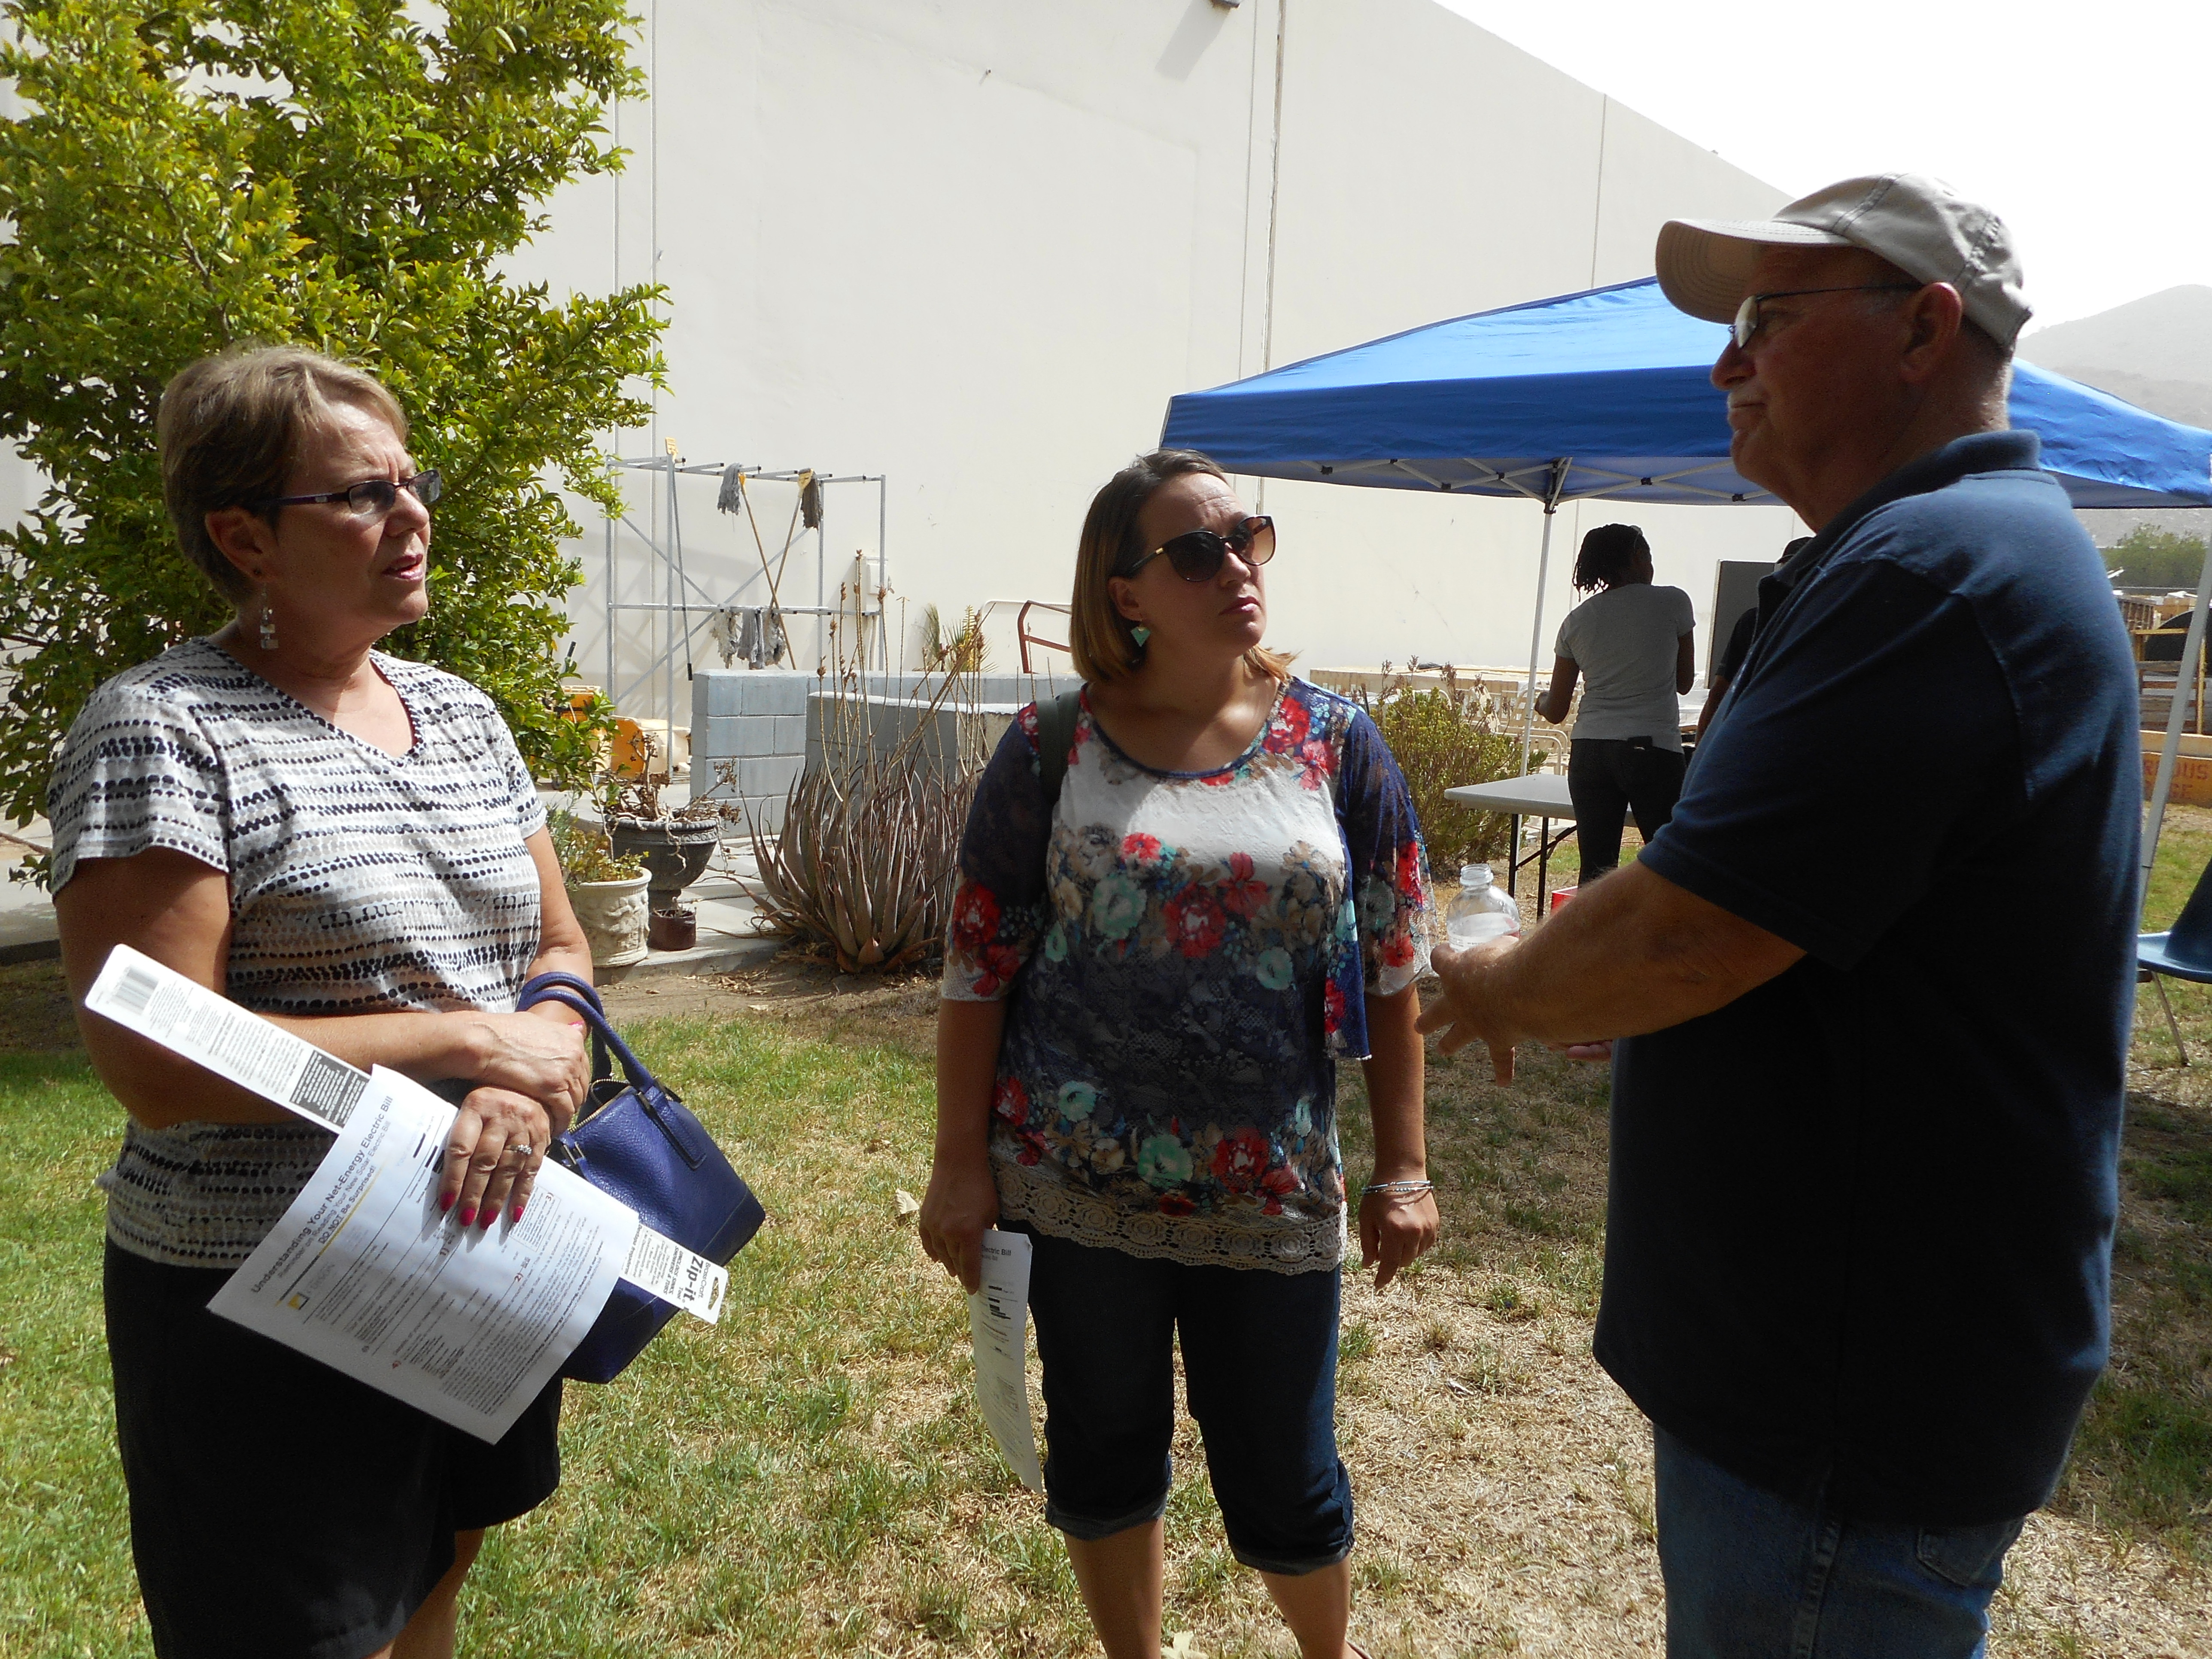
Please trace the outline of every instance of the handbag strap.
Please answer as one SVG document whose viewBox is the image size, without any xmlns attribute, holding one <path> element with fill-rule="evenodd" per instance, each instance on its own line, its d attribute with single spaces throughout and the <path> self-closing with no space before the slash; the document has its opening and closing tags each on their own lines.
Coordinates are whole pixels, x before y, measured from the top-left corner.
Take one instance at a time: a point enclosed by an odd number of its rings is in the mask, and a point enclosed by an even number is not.
<svg viewBox="0 0 2212 1659">
<path fill-rule="evenodd" d="M 604 1006 L 595 988 L 577 975 L 556 971 L 537 975 L 525 984 L 518 996 L 518 1012 L 547 1002 L 560 1004 L 579 1015 L 590 1029 L 592 1051 L 592 1075 L 594 1081 L 614 1075 L 615 1062 L 609 1051 L 619 1056 L 623 1069 L 634 1086 L 656 1081 L 617 1035 L 605 1017 Z"/>
<path fill-rule="evenodd" d="M 685 1163 L 695 1171 L 717 1152 L 710 1136 L 681 1109 L 680 1100 L 655 1078 L 608 1024 L 603 1011 L 563 987 L 548 986 L 538 993 L 537 1000 L 559 1002 L 582 1016 L 593 1029 L 595 1044 L 603 1040 L 618 1059 L 638 1105 L 654 1122 Z M 599 1109 L 594 1106 L 592 1112 L 580 1114 L 571 1128 L 579 1127 Z M 556 1137 L 556 1154 L 568 1137 Z"/>
<path fill-rule="evenodd" d="M 604 1014 L 604 1006 L 599 993 L 590 982 L 579 975 L 556 969 L 533 976 L 522 986 L 518 994 L 518 1010 L 526 1010 L 536 1002 L 544 999 L 539 994 L 550 988 L 557 988 L 577 994 Z"/>
<path fill-rule="evenodd" d="M 603 1011 L 561 988 L 547 988 L 538 1000 L 560 1002 L 579 1014 L 592 1029 L 595 1040 L 604 1042 L 611 1051 L 630 1085 L 641 1094 L 660 1088 L 657 1079 L 639 1060 L 608 1022 Z"/>
</svg>

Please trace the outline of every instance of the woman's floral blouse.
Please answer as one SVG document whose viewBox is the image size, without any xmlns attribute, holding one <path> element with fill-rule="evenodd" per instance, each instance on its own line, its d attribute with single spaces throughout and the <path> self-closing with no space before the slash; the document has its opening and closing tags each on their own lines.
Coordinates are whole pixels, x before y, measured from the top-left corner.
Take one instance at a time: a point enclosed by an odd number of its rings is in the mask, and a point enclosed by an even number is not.
<svg viewBox="0 0 2212 1659">
<path fill-rule="evenodd" d="M 1162 773 L 1132 762 L 1092 720 L 1086 692 L 1056 809 L 1042 793 L 1036 707 L 1024 708 L 984 773 L 966 828 L 942 990 L 948 1000 L 1009 1001 L 994 1098 L 991 1149 L 1003 1212 L 1056 1237 L 1179 1261 L 1303 1271 L 1334 1267 L 1344 1254 L 1345 1188 L 1334 1117 L 1334 1058 L 1365 1056 L 1364 995 L 1401 992 L 1425 968 L 1428 891 L 1419 830 L 1402 776 L 1371 720 L 1341 697 L 1293 679 L 1249 750 L 1224 769 L 1200 774 Z"/>
</svg>

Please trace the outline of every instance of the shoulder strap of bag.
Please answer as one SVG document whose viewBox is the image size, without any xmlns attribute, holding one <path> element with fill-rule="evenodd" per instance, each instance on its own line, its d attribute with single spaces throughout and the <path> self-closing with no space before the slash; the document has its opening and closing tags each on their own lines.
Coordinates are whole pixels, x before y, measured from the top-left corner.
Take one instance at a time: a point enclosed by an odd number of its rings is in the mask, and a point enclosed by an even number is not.
<svg viewBox="0 0 2212 1659">
<path fill-rule="evenodd" d="M 656 1079 L 615 1031 L 599 1006 L 568 989 L 549 985 L 538 993 L 534 1000 L 559 1002 L 580 1016 L 592 1029 L 595 1044 L 601 1042 L 611 1049 L 627 1079 L 629 1096 L 657 1125 L 690 1167 L 697 1170 L 714 1149 L 710 1135 L 681 1108 L 680 1098 Z M 556 1153 L 576 1130 L 595 1119 L 599 1105 L 579 1114 L 568 1133 L 556 1139 Z"/>
<path fill-rule="evenodd" d="M 1078 688 L 1037 704 L 1040 776 L 1048 802 L 1055 805 L 1060 796 L 1079 716 L 1081 690 Z"/>
<path fill-rule="evenodd" d="M 599 994 L 590 982 L 576 975 L 556 970 L 536 975 L 526 981 L 518 994 L 518 1010 L 526 1009 L 534 1002 L 544 1000 L 542 994 L 550 988 L 557 988 L 580 996 L 604 1012 L 604 1006 Z"/>
<path fill-rule="evenodd" d="M 641 1091 L 656 1081 L 611 1028 L 596 991 L 586 982 L 566 973 L 550 973 L 536 977 L 525 985 L 518 998 L 518 1012 L 542 1003 L 553 1002 L 567 1007 L 578 1015 L 590 1029 L 593 1055 L 593 1079 L 612 1076 L 617 1062 L 631 1085 Z"/>
</svg>

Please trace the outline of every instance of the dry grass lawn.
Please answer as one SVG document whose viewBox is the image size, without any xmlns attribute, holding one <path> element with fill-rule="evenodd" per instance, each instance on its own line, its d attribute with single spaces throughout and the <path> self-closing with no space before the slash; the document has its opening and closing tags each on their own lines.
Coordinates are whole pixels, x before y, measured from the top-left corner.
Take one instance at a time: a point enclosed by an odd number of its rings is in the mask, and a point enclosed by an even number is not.
<svg viewBox="0 0 2212 1659">
<path fill-rule="evenodd" d="M 1589 1354 L 1601 1256 L 1607 1084 L 1601 1071 L 1526 1055 L 1515 1088 L 1497 1088 L 1485 1058 L 1431 1056 L 1431 1158 L 1446 1223 L 1444 1242 L 1423 1267 L 1383 1294 L 1348 1276 L 1340 1426 L 1359 1514 L 1355 1633 L 1376 1654 L 1656 1655 L 1662 1651 L 1662 1603 L 1653 1535 L 1650 1430 Z M 2157 1051 L 2148 1011 L 2139 1023 L 2113 1367 L 2058 1502 L 2033 1518 L 2010 1559 L 1990 1650 L 2001 1659 L 2176 1659 L 2212 1654 L 2212 1459 L 2173 1469 L 2169 1455 L 2202 1453 L 2212 1372 L 2212 987 L 2192 1006 L 2200 1065 L 2184 1074 Z M 924 982 L 848 994 L 800 963 L 726 982 L 750 1008 L 814 1036 L 929 1050 L 934 992 Z M 1230 1565 L 1213 1530 L 1172 1529 L 1171 1604 L 1206 1652 L 1291 1652 L 1255 1583 Z M 1344 1116 L 1350 1161 L 1364 1151 L 1363 1091 L 1347 1073 Z M 2176 820 L 2212 854 L 2212 812 Z M 1200 1451 L 1186 1425 L 1178 1462 L 1193 1468 Z"/>
</svg>

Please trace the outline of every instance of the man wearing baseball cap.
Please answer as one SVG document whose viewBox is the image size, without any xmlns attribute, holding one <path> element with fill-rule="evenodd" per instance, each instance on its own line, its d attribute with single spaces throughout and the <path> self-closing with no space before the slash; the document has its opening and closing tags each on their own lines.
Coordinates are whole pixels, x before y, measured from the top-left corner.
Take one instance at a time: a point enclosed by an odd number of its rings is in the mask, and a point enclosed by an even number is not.
<svg viewBox="0 0 2212 1659">
<path fill-rule="evenodd" d="M 1925 177 L 1892 175 L 1833 185 L 1759 222 L 1671 222 L 1659 235 L 1658 276 L 1678 307 L 1730 326 L 1712 378 L 1726 392 L 1735 468 L 1796 509 L 1814 538 L 1761 585 L 1755 642 L 1689 769 L 1675 816 L 1637 861 L 1595 884 L 1520 948 L 1437 952 L 1446 994 L 1422 1024 L 1489 1044 L 1502 1079 L 1523 1039 L 1590 1052 L 1613 1038 L 1610 1213 L 1596 1357 L 1653 1420 L 1670 1655 L 1877 1659 L 1980 1655 L 2003 1559 L 2026 1516 L 2049 1498 L 2107 1346 L 2109 1256 L 2132 983 L 2140 778 L 2132 658 L 2100 562 L 2028 432 L 2008 429 L 2008 356 L 2028 311 L 2010 238 L 1998 218 Z"/>
</svg>

